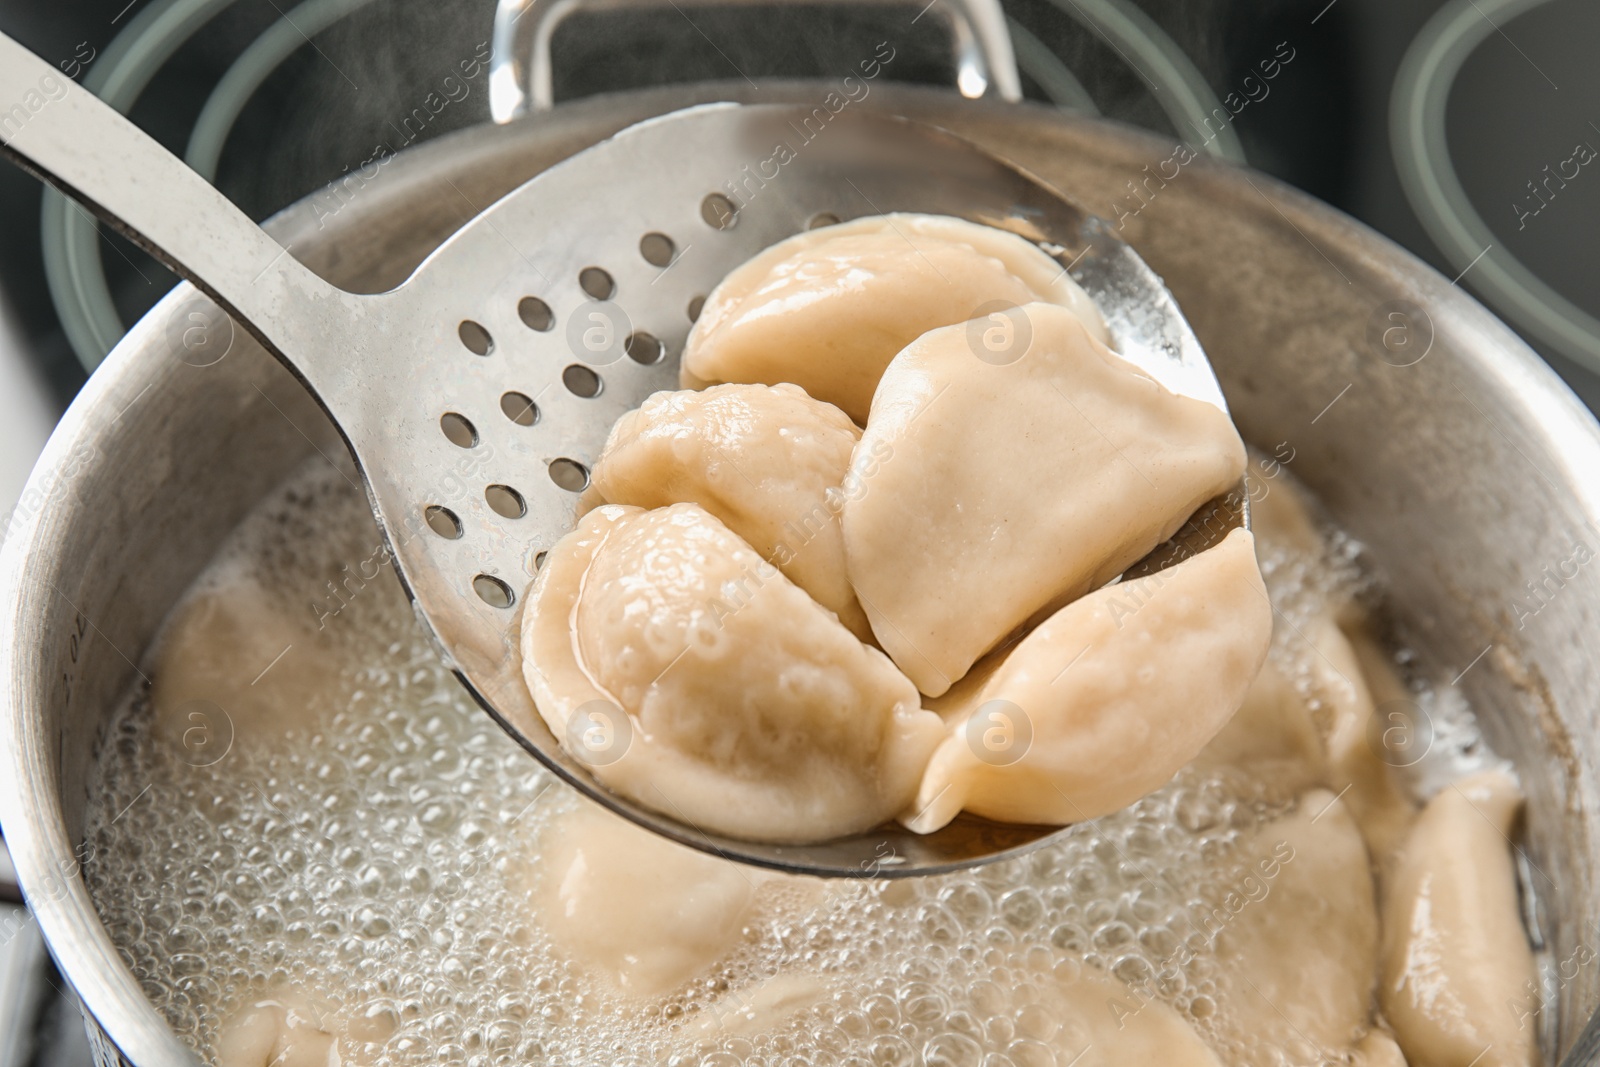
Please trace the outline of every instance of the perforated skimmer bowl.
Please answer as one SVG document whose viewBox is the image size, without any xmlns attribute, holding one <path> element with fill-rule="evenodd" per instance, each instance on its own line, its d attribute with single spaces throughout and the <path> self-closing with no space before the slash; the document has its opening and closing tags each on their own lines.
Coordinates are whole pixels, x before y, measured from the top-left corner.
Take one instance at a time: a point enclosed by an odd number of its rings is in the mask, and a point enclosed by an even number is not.
<svg viewBox="0 0 1600 1067">
<path fill-rule="evenodd" d="M 1119 351 L 1175 391 L 1225 406 L 1205 355 L 1160 279 L 1102 223 L 1028 175 L 948 133 L 909 121 L 788 106 L 705 105 L 639 124 L 541 174 L 468 222 L 397 289 L 377 295 L 347 294 L 311 272 L 217 192 L 130 123 L 15 43 L 0 36 L 0 100 L 41 101 L 7 130 L 6 152 L 80 199 L 211 294 L 295 372 L 334 419 L 362 470 L 374 509 L 420 620 L 464 685 L 528 749 L 562 777 L 619 814 L 685 844 L 768 867 L 832 875 L 905 875 L 977 863 L 1039 841 L 1055 828 L 1002 825 L 965 817 L 929 837 L 889 828 L 818 846 L 771 846 L 706 833 L 611 794 L 552 734 L 533 706 L 521 675 L 517 628 L 519 601 L 548 548 L 573 526 L 578 496 L 615 420 L 657 390 L 677 388 L 677 361 L 698 305 L 724 275 L 763 248 L 817 223 L 902 210 L 953 215 L 1010 229 L 1040 243 L 1097 300 Z M 1209 538 L 1245 520 L 1238 494 L 1178 537 Z M 40 94 L 45 84 L 68 86 L 64 94 Z"/>
</svg>

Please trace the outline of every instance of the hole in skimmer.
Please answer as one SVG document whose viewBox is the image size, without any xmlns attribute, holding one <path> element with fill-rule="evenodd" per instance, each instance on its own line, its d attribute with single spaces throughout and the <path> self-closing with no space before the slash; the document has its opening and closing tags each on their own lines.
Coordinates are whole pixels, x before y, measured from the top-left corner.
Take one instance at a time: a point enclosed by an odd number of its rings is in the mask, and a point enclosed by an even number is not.
<svg viewBox="0 0 1600 1067">
<path fill-rule="evenodd" d="M 581 492 L 589 485 L 589 471 L 583 464 L 571 459 L 563 457 L 554 460 L 550 463 L 548 469 L 551 480 L 559 487 L 570 492 Z"/>
<path fill-rule="evenodd" d="M 472 320 L 462 320 L 458 327 L 458 336 L 464 346 L 478 356 L 487 356 L 493 349 L 493 340 L 486 328 Z"/>
<path fill-rule="evenodd" d="M 492 484 L 485 489 L 485 498 L 490 507 L 498 514 L 505 518 L 514 519 L 522 518 L 527 512 L 526 502 L 521 494 L 514 488 L 501 484 Z"/>
<path fill-rule="evenodd" d="M 479 441 L 478 432 L 470 420 L 455 412 L 447 412 L 440 418 L 440 426 L 447 439 L 458 447 L 465 448 L 475 447 Z"/>
<path fill-rule="evenodd" d="M 515 603 L 515 594 L 507 583 L 496 577 L 485 574 L 479 574 L 471 580 L 474 590 L 481 600 L 493 607 L 500 608 L 509 608 Z"/>
</svg>

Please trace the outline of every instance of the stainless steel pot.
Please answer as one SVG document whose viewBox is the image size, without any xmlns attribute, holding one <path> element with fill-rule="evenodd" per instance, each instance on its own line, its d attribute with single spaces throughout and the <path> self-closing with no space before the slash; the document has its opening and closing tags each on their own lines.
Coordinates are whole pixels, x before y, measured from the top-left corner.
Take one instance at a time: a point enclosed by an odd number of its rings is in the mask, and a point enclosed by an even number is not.
<svg viewBox="0 0 1600 1067">
<path fill-rule="evenodd" d="M 1530 792 L 1525 841 L 1539 934 L 1558 963 L 1600 932 L 1600 898 L 1590 877 L 1600 845 L 1600 739 L 1593 714 L 1600 673 L 1586 645 L 1600 608 L 1600 568 L 1568 562 L 1600 546 L 1600 427 L 1523 343 L 1463 292 L 1403 251 L 1344 216 L 1260 175 L 1187 158 L 1157 137 L 1028 105 L 964 101 L 950 92 L 877 86 L 867 104 L 941 124 L 1031 169 L 1115 222 L 1174 290 L 1214 361 L 1246 438 L 1289 461 L 1389 580 L 1395 625 L 1431 675 L 1456 680 L 1477 709 L 1491 744 L 1514 761 Z M 131 331 L 73 404 L 42 457 L 0 554 L 0 812 L 22 884 L 62 971 L 78 992 L 104 1060 L 149 1065 L 194 1062 L 145 997 L 97 917 L 77 869 L 90 767 L 109 711 L 139 676 L 140 659 L 162 617 L 247 509 L 315 449 L 337 449 L 334 431 L 280 365 L 182 285 Z M 752 95 L 744 84 L 591 98 L 505 127 L 473 129 L 400 155 L 353 191 L 315 196 L 280 215 L 269 228 L 314 268 L 346 288 L 392 286 L 462 220 L 535 172 L 632 121 L 694 102 Z M 1585 966 L 1554 984 L 1546 1052 L 1571 1048 L 1600 995 L 1600 970 Z M 820 100 L 822 87 L 763 87 L 760 99 Z"/>
</svg>

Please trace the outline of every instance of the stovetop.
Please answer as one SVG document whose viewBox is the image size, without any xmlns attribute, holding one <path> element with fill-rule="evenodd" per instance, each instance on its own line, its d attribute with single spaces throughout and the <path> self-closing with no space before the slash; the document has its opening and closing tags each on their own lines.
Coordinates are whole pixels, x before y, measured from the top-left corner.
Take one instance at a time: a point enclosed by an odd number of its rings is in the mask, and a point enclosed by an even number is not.
<svg viewBox="0 0 1600 1067">
<path fill-rule="evenodd" d="M 1600 93 L 1600 68 L 1587 55 L 1600 35 L 1600 6 L 1583 0 L 1526 0 L 1523 15 L 1488 0 L 1004 0 L 1027 96 L 1149 128 L 1244 161 L 1324 199 L 1411 249 L 1525 331 L 1535 317 L 1479 284 L 1480 259 L 1517 261 L 1581 313 L 1600 318 L 1600 177 L 1588 174 L 1600 143 L 1600 113 L 1584 110 Z M 386 150 L 491 120 L 487 73 L 493 0 L 90 0 L 72 4 L 0 0 L 0 28 L 86 83 L 108 82 L 131 101 L 131 117 L 177 152 L 214 160 L 217 185 L 259 219 Z M 686 0 L 643 13 L 573 16 L 553 42 L 556 100 L 674 81 L 824 76 L 891 35 L 898 53 L 890 78 L 948 84 L 953 73 L 938 20 L 857 5 L 695 7 Z M 59 273 L 52 284 L 46 249 L 59 256 L 62 222 L 41 217 L 41 188 L 14 168 L 0 165 L 0 427 L 0 517 L 9 514 L 49 426 L 117 336 L 170 288 L 175 278 L 120 237 L 98 237 L 106 297 L 100 306 L 74 299 Z M 1409 200 L 1396 162 L 1409 148 L 1396 115 L 1394 85 L 1408 51 L 1419 51 L 1450 12 L 1465 13 L 1465 31 L 1482 37 L 1443 99 L 1447 150 L 1432 161 L 1457 177 L 1467 203 L 1490 231 L 1483 252 L 1435 244 L 1426 219 L 1464 206 Z M 90 1063 L 88 1047 L 34 925 L 15 903 L 0 903 L 0 1067 Z M 1535 331 L 1528 339 L 1593 407 L 1600 405 L 1600 380 Z M 281 59 L 241 96 L 227 89 L 276 40 Z M 0 902 L 8 900 L 4 867 L 0 867 Z M 1117 205 L 1088 205 L 1114 215 Z"/>
</svg>

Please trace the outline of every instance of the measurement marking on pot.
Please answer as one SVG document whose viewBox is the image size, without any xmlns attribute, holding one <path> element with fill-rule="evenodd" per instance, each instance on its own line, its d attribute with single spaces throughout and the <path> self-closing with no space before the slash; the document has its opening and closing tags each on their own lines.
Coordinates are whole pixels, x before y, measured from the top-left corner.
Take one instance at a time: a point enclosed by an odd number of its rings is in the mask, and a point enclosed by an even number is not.
<svg viewBox="0 0 1600 1067">
<path fill-rule="evenodd" d="M 292 643 L 284 648 L 256 677 L 250 684 L 252 687 L 282 659 L 292 647 Z"/>
<path fill-rule="evenodd" d="M 134 662 L 113 643 L 108 638 L 91 619 L 56 586 L 52 585 L 54 590 L 95 632 L 100 637 L 121 656 L 148 686 L 150 680 L 137 666 Z"/>
</svg>

